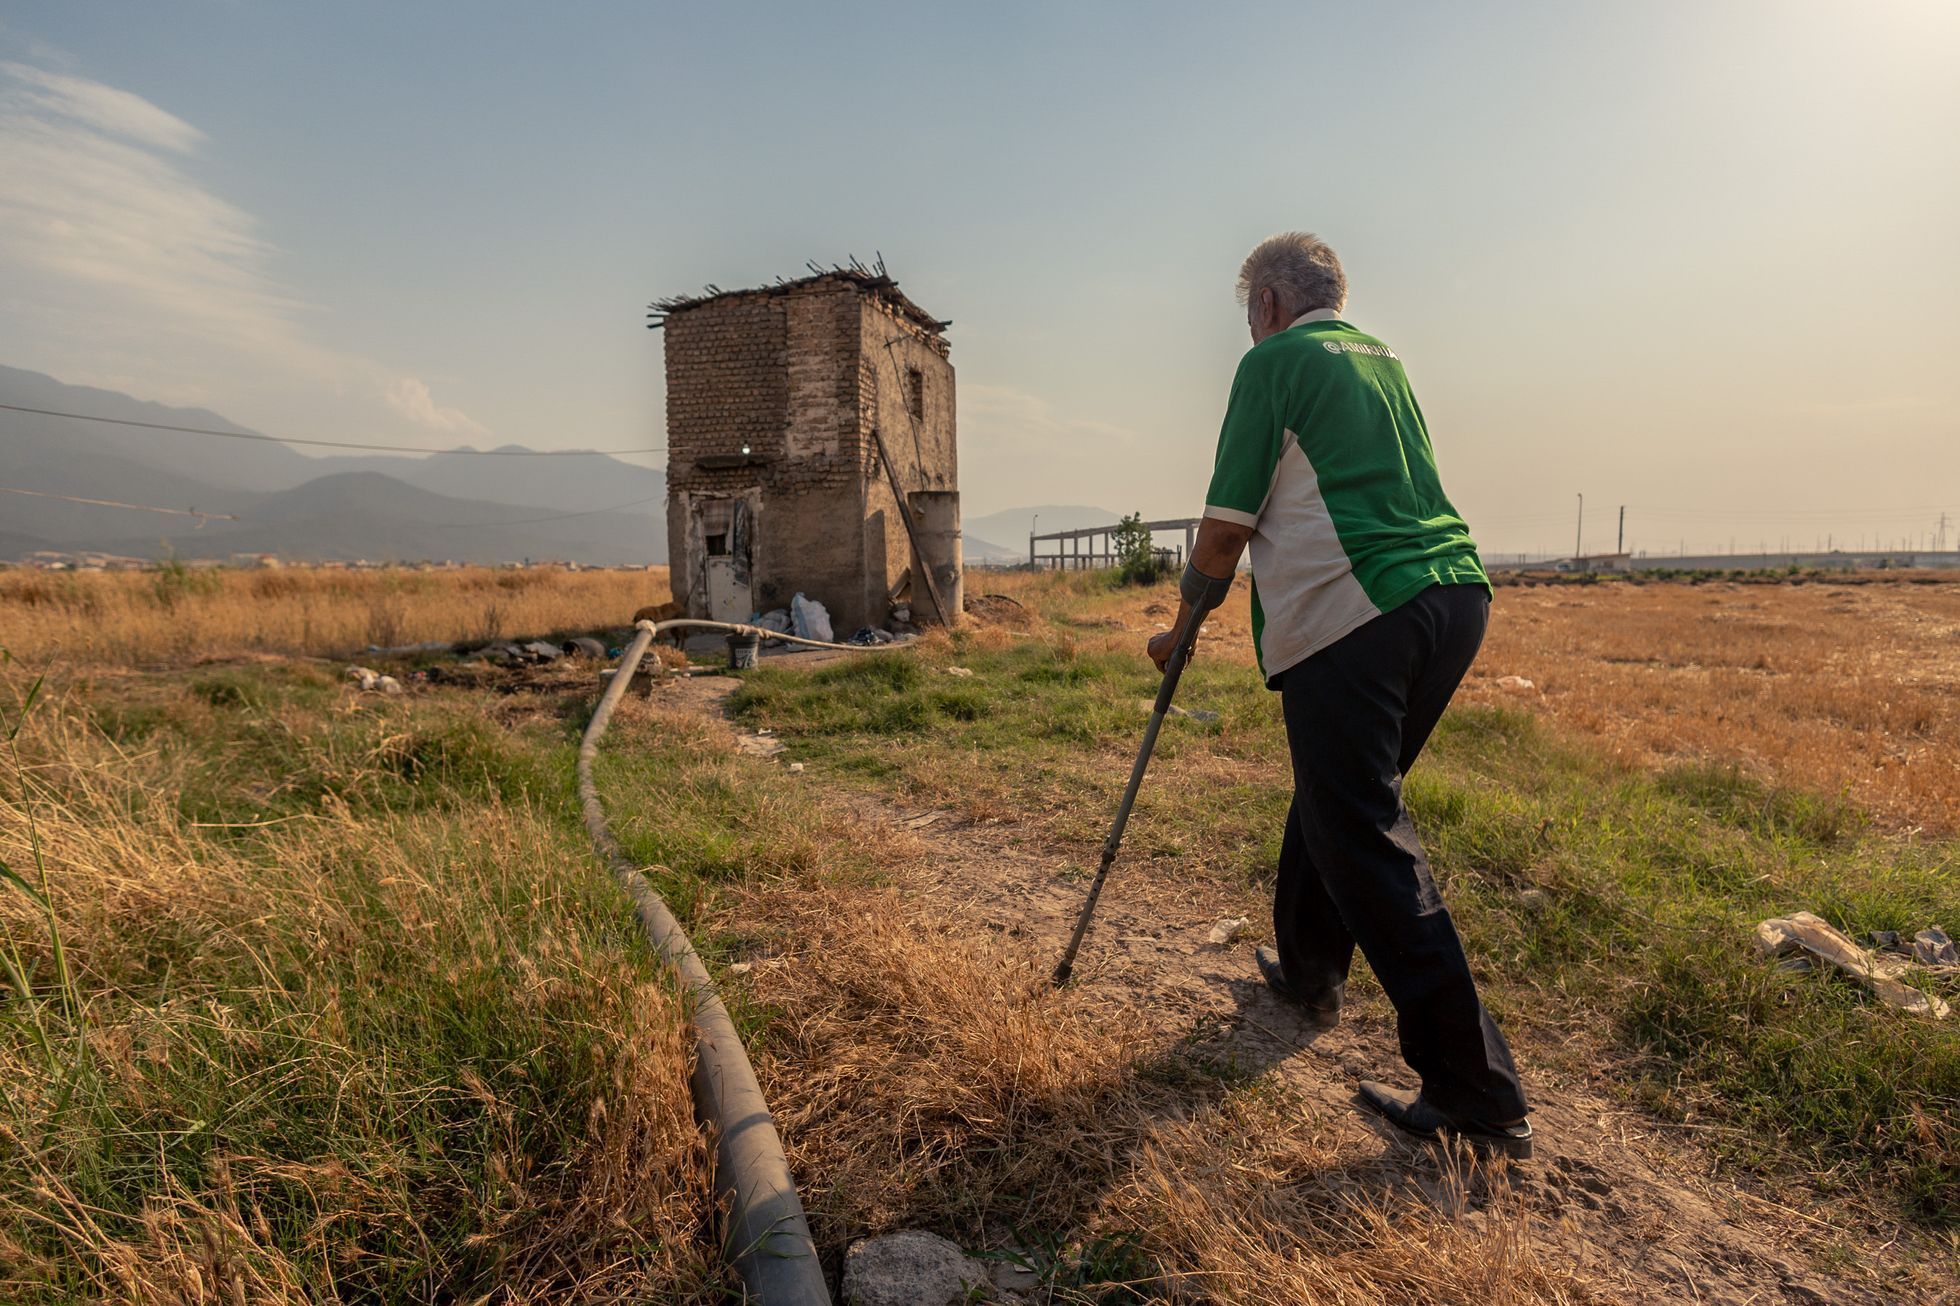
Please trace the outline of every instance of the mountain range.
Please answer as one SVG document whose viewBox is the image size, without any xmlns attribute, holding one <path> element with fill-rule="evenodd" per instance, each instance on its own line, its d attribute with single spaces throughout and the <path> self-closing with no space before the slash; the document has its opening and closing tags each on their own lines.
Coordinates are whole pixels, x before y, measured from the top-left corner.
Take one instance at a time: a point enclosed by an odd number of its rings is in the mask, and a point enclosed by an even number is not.
<svg viewBox="0 0 1960 1306">
<path fill-rule="evenodd" d="M 453 560 L 482 562 L 549 558 L 601 564 L 665 561 L 664 473 L 603 455 L 486 457 L 460 450 L 421 456 L 378 454 L 312 456 L 276 442 L 155 430 L 0 409 L 0 487 L 236 516 L 239 521 L 204 520 L 0 493 L 0 558 L 15 558 L 37 550 L 87 550 L 142 557 L 223 558 L 234 552 L 270 552 L 294 559 Z M 0 403 L 155 424 L 198 427 L 243 436 L 258 434 L 208 410 L 168 407 L 109 390 L 67 384 L 38 373 L 0 366 Z"/>
<path fill-rule="evenodd" d="M 204 520 L 0 492 L 0 561 L 43 550 L 101 552 L 135 557 L 224 558 L 233 553 L 273 553 L 294 560 L 455 561 L 566 560 L 598 565 L 666 561 L 665 473 L 607 456 L 488 457 L 460 450 L 420 456 L 368 453 L 315 456 L 274 441 L 174 432 L 0 409 L 0 487 L 238 517 L 236 521 Z M 41 373 L 0 366 L 0 403 L 135 422 L 203 428 L 245 438 L 260 434 L 206 409 L 169 407 L 105 389 L 67 384 Z M 964 522 L 964 556 L 976 565 L 1024 561 L 1028 531 L 1072 529 L 1115 522 L 1121 514 L 1083 505 L 1044 505 L 996 512 Z"/>
</svg>

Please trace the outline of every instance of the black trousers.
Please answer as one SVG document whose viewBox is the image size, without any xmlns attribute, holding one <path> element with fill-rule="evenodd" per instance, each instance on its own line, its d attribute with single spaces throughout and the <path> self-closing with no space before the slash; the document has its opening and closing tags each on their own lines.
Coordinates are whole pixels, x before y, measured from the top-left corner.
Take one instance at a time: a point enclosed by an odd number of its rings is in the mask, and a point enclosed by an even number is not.
<svg viewBox="0 0 1960 1306">
<path fill-rule="evenodd" d="M 1434 586 L 1277 676 L 1294 772 L 1295 790 L 1278 868 L 1274 918 L 1278 951 L 1288 982 L 1310 1001 L 1331 1000 L 1345 982 L 1357 943 L 1396 1010 L 1402 1054 L 1433 1105 L 1456 1118 L 1496 1124 L 1520 1120 L 1527 1110 L 1508 1044 L 1481 1004 L 1458 934 L 1434 883 L 1426 855 L 1400 796 L 1403 781 L 1481 645 L 1490 601 L 1481 586 Z"/>
</svg>

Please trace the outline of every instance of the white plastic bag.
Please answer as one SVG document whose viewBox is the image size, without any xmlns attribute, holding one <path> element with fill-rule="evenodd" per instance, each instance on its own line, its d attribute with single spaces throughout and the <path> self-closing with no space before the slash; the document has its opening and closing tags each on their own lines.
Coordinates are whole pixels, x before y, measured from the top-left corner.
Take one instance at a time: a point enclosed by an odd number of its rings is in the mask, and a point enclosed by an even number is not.
<svg viewBox="0 0 1960 1306">
<path fill-rule="evenodd" d="M 794 596 L 790 605 L 793 624 L 793 633 L 800 637 L 825 642 L 833 642 L 834 634 L 827 609 L 818 601 L 807 598 L 799 591 Z"/>
</svg>

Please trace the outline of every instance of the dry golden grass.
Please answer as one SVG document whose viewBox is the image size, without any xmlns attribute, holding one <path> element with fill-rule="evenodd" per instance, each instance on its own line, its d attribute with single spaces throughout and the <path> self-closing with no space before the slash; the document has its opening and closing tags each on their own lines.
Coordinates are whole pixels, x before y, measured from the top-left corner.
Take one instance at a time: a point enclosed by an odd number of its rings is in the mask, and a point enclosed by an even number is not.
<svg viewBox="0 0 1960 1306">
<path fill-rule="evenodd" d="M 1960 823 L 1960 583 L 1885 583 L 1573 585 L 1499 590 L 1489 639 L 1461 699 L 1530 705 L 1604 742 L 1613 753 L 1642 765 L 1688 760 L 1735 766 L 1767 782 L 1849 799 L 1895 828 L 1950 832 Z M 1505 691 L 1494 678 L 1517 674 L 1535 682 L 1536 692 Z"/>
<path fill-rule="evenodd" d="M 1894 829 L 1960 830 L 1960 581 L 1931 572 L 1925 578 L 1855 578 L 1856 583 L 1649 582 L 1499 587 L 1485 648 L 1457 700 L 1531 708 L 1602 742 L 1616 756 L 1643 766 L 1689 761 L 1735 766 L 1767 783 L 1847 798 Z M 1126 649 L 1171 619 L 1176 596 L 1169 586 L 1112 591 L 1093 576 L 999 572 L 970 575 L 968 594 L 1004 593 L 1091 643 Z M 1201 657 L 1251 664 L 1248 593 L 1242 582 L 1209 623 Z M 1496 679 L 1514 674 L 1535 682 L 1531 691 L 1506 689 Z"/>
<path fill-rule="evenodd" d="M 784 951 L 754 968 L 749 993 L 778 1013 L 758 1051 L 759 1069 L 809 1191 L 814 1232 L 831 1257 L 855 1236 L 923 1224 L 949 1231 L 968 1246 L 1020 1244 L 1049 1276 L 1043 1301 L 1139 1300 L 1289 1306 L 1299 1303 L 1561 1303 L 1603 1300 L 1533 1246 L 1521 1207 L 1500 1186 L 1469 1180 L 1477 1195 L 1454 1217 L 1420 1195 L 1392 1166 L 1360 1161 L 1330 1137 L 1325 1110 L 1302 1102 L 1284 1084 L 1211 1077 L 1172 1040 L 1082 989 L 1054 990 L 1043 959 L 982 936 L 903 892 L 799 886 L 764 886 L 745 897 L 741 919 L 779 933 Z M 1127 1284 L 1139 1297 L 1103 1295 Z"/>
<path fill-rule="evenodd" d="M 0 1301 L 200 1303 L 469 1299 L 518 1302 L 719 1300 L 720 1265 L 702 1230 L 711 1207 L 706 1156 L 685 1083 L 692 1045 L 679 998 L 633 950 L 624 912 L 597 869 L 581 870 L 578 842 L 548 810 L 509 802 L 455 768 L 467 736 L 446 736 L 410 704 L 365 705 L 308 680 L 309 702 L 185 694 L 182 685 L 123 684 L 124 708 L 174 721 L 183 731 L 119 743 L 93 722 L 77 697 L 41 701 L 18 736 L 18 768 L 0 745 L 0 859 L 25 882 L 0 880 Z M 275 805 L 295 775 L 328 779 L 315 802 L 266 820 L 192 821 L 183 809 L 225 762 L 170 740 L 222 740 L 290 750 L 287 776 L 267 772 L 255 791 Z M 25 682 L 0 675 L 1 742 Z M 399 796 L 418 775 L 425 792 L 412 803 Z"/>
<path fill-rule="evenodd" d="M 122 573 L 0 572 L 0 643 L 28 665 L 65 664 L 176 665 L 253 653 L 347 657 L 373 645 L 385 647 L 431 641 L 488 640 L 628 624 L 635 609 L 669 599 L 667 570 L 657 566 L 641 571 L 467 568 L 453 571 L 229 570 Z"/>
</svg>

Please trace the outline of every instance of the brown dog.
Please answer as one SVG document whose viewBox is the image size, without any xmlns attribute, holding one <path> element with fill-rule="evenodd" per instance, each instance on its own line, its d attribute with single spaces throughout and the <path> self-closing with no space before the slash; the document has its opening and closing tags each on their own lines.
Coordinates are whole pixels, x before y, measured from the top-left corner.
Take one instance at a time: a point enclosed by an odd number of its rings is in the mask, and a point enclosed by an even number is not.
<svg viewBox="0 0 1960 1306">
<path fill-rule="evenodd" d="M 643 606 L 635 612 L 632 619 L 634 624 L 644 621 L 660 622 L 685 616 L 685 605 L 679 601 L 671 601 L 666 603 Z M 671 644 L 676 650 L 682 647 L 686 632 L 682 630 L 671 630 L 660 636 L 659 640 Z"/>
<path fill-rule="evenodd" d="M 645 621 L 659 622 L 678 618 L 686 614 L 684 606 L 680 601 L 671 601 L 666 603 L 649 605 L 640 608 L 633 615 L 632 620 L 633 624 Z"/>
</svg>

